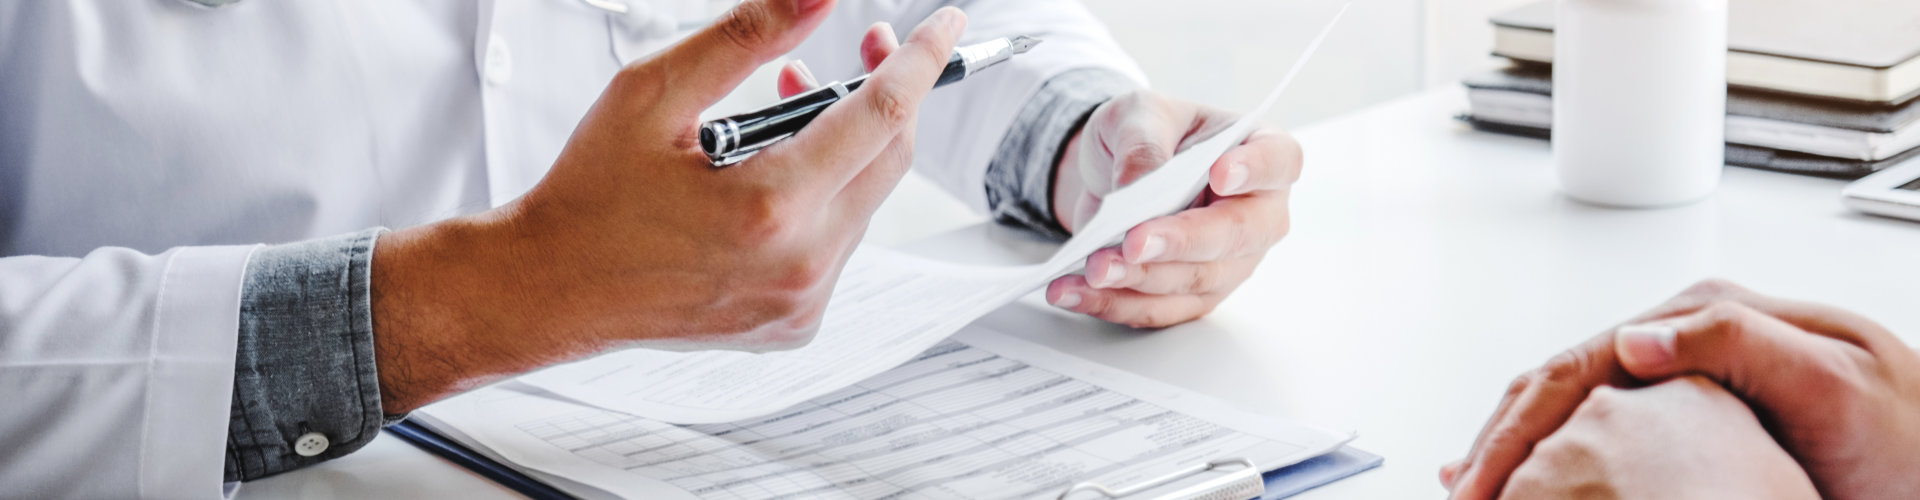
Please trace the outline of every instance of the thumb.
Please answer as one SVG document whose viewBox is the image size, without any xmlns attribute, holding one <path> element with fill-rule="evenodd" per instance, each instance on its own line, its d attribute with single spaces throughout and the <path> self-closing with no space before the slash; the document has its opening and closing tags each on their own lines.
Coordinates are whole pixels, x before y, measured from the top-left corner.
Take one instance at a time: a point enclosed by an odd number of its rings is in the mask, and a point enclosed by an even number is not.
<svg viewBox="0 0 1920 500">
<path fill-rule="evenodd" d="M 661 53 L 636 65 L 662 81 L 665 88 L 687 97 L 679 105 L 692 107 L 681 110 L 693 116 L 717 102 L 737 87 L 760 66 L 790 51 L 804 40 L 831 12 L 836 0 L 746 0 L 733 8 L 717 22 L 697 32 Z"/>
<path fill-rule="evenodd" d="M 1716 303 L 1689 315 L 1654 323 L 1621 327 L 1615 331 L 1614 346 L 1621 367 L 1641 381 L 1657 381 L 1688 374 L 1703 375 L 1760 405 L 1773 408 L 1792 407 L 1803 398 L 1820 396 L 1821 387 L 1835 378 L 1836 359 L 1846 360 L 1843 342 L 1800 330 L 1795 326 L 1736 302 Z"/>
</svg>

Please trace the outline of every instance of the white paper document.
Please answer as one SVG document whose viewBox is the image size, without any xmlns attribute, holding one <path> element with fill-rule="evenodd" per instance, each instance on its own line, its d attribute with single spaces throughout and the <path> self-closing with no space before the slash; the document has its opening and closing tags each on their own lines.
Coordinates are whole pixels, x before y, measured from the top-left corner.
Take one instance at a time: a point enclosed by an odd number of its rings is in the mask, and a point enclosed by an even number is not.
<svg viewBox="0 0 1920 500">
<path fill-rule="evenodd" d="M 1091 480 L 1123 486 L 1206 461 L 1244 457 L 1269 470 L 1328 453 L 1351 439 L 1351 434 L 1322 430 L 1235 410 L 1213 400 L 1124 372 L 1106 368 L 976 326 L 913 356 L 904 365 L 768 416 L 725 424 L 675 425 L 502 387 L 472 392 L 428 407 L 414 414 L 430 426 L 515 465 L 627 498 L 759 499 L 764 498 L 1052 498 L 1072 483 Z"/>
<path fill-rule="evenodd" d="M 1154 217 L 1172 213 L 1188 206 L 1205 187 L 1211 165 L 1230 148 L 1243 142 L 1340 19 L 1337 13 L 1263 102 L 1228 129 L 1176 155 L 1167 164 L 1104 198 L 1101 210 L 1045 264 L 1011 267 L 957 265 L 911 256 L 883 248 L 863 245 L 850 259 L 837 284 L 814 342 L 804 348 L 775 353 L 624 351 L 551 368 L 522 377 L 520 381 L 580 402 L 673 423 L 710 423 L 734 421 L 766 415 L 835 391 L 900 364 L 985 314 L 1081 266 L 1086 256 L 1121 239 L 1129 229 Z"/>
</svg>

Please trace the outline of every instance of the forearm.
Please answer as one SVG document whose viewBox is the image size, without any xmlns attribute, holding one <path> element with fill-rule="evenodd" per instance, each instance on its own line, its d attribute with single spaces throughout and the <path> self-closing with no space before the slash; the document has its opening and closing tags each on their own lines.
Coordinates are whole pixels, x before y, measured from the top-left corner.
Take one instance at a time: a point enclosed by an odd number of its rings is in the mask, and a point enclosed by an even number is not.
<svg viewBox="0 0 1920 500">
<path fill-rule="evenodd" d="M 546 289 L 535 272 L 545 257 L 517 249 L 526 238 L 513 237 L 511 227 L 491 213 L 396 232 L 383 237 L 372 268 L 372 302 L 376 353 L 380 363 L 380 397 L 389 413 L 404 413 L 434 401 L 514 375 L 596 352 L 607 346 L 563 342 L 568 336 L 548 333 L 581 329 L 556 323 L 562 319 L 590 317 L 589 313 L 568 314 L 565 309 L 576 305 L 552 300 L 562 293 Z M 546 311 L 537 321 L 529 311 Z"/>
<path fill-rule="evenodd" d="M 392 233 L 378 230 L 263 248 L 251 260 L 243 283 L 226 470 L 227 481 L 251 480 L 343 456 L 368 443 L 383 426 L 428 403 L 553 361 L 554 347 L 528 342 L 515 346 L 497 346 L 500 338 L 532 339 L 539 336 L 508 301 L 539 295 L 532 290 L 484 282 L 512 274 L 479 269 L 513 270 L 504 242 L 479 243 L 480 234 L 493 235 L 483 218 L 461 218 Z M 512 335 L 476 335 L 488 331 L 508 332 Z M 523 291 L 518 298 L 497 290 Z"/>
</svg>

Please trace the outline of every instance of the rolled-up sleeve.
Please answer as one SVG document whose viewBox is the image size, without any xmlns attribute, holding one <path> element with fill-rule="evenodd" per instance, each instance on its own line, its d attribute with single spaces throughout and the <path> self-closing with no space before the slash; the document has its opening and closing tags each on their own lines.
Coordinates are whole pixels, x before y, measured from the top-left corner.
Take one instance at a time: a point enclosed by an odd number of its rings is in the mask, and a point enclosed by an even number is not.
<svg viewBox="0 0 1920 500">
<path fill-rule="evenodd" d="M 263 248 L 256 252 L 248 266 L 242 291 L 234 384 L 225 469 L 226 481 L 251 480 L 343 456 L 367 444 L 388 421 L 382 413 L 372 327 L 371 272 L 374 244 L 382 229 L 371 229 L 360 233 Z"/>
</svg>

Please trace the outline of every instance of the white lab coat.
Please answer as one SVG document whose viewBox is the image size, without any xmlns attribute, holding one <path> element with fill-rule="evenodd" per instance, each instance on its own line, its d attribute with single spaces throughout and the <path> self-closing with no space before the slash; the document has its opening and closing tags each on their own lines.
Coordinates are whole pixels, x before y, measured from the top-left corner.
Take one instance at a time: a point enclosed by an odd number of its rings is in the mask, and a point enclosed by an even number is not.
<svg viewBox="0 0 1920 500">
<path fill-rule="evenodd" d="M 657 50 L 708 19 L 707 0 L 625 0 L 631 11 L 621 16 L 577 0 L 395 0 L 246 1 L 213 10 L 181 0 L 0 1 L 0 440 L 0 497 L 211 497 L 219 495 L 231 399 L 241 277 L 256 245 L 345 233 L 375 226 L 406 227 L 501 205 L 536 184 L 584 112 L 620 65 Z M 923 107 L 915 166 L 974 207 L 985 207 L 982 180 L 986 164 L 1019 107 L 1050 75 L 1091 65 L 1139 75 L 1093 18 L 1071 0 L 960 0 L 972 18 L 967 42 L 1024 32 L 1043 35 L 1045 48 L 931 96 Z M 842 0 L 838 9 L 797 52 L 824 81 L 858 74 L 857 43 L 867 24 L 884 19 L 906 30 L 940 4 L 933 0 Z"/>
</svg>

